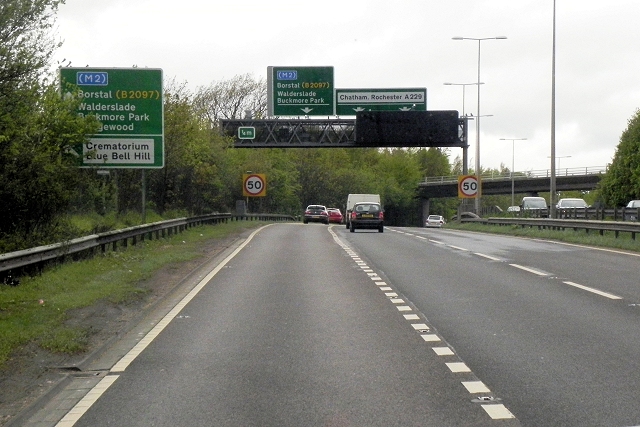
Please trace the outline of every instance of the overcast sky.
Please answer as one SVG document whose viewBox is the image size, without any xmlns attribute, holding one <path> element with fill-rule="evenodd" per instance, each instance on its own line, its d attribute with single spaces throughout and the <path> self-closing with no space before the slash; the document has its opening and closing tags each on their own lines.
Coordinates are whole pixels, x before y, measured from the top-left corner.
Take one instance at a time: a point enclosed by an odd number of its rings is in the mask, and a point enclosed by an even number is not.
<svg viewBox="0 0 640 427">
<path fill-rule="evenodd" d="M 78 67 L 137 67 L 162 68 L 165 80 L 186 81 L 192 90 L 245 73 L 266 79 L 268 66 L 333 66 L 335 88 L 384 88 L 427 87 L 427 109 L 463 111 L 463 86 L 446 86 L 442 83 L 477 83 L 478 41 L 451 39 L 456 36 L 475 38 L 506 36 L 506 40 L 481 41 L 481 115 L 492 115 L 481 119 L 480 140 L 481 163 L 484 168 L 499 168 L 501 164 L 511 168 L 513 143 L 499 138 L 528 138 L 515 143 L 515 170 L 540 170 L 550 168 L 551 142 L 553 0 L 326 0 L 322 1 L 208 0 L 67 0 L 58 13 L 57 32 L 64 44 L 55 57 Z M 640 14 L 639 0 L 556 0 L 556 166 L 563 169 L 605 166 L 613 157 L 621 135 L 640 104 L 640 31 L 636 22 Z M 464 112 L 477 114 L 477 85 L 466 86 Z M 475 163 L 475 125 L 471 121 L 469 158 L 472 168 Z M 463 151 L 455 147 L 450 150 L 451 161 Z"/>
</svg>

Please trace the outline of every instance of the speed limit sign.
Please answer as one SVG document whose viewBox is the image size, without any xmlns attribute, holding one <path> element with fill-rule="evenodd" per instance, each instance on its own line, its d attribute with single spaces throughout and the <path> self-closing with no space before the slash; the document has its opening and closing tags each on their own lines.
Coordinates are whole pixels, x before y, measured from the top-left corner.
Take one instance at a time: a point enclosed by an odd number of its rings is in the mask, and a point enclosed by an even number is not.
<svg viewBox="0 0 640 427">
<path fill-rule="evenodd" d="M 458 198 L 473 198 L 477 197 L 479 187 L 478 178 L 474 175 L 462 175 L 458 177 Z"/>
<path fill-rule="evenodd" d="M 263 174 L 243 174 L 243 197 L 262 197 L 266 195 L 266 176 Z"/>
</svg>

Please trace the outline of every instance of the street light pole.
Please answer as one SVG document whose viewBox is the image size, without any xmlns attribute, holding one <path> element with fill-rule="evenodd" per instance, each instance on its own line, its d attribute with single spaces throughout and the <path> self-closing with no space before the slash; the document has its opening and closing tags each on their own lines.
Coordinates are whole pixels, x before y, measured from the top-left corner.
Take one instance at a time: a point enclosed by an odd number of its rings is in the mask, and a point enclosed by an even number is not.
<svg viewBox="0 0 640 427">
<path fill-rule="evenodd" d="M 480 85 L 484 84 L 483 82 L 465 83 L 457 83 L 445 82 L 444 85 L 447 85 L 462 86 L 463 91 L 462 92 L 463 96 L 462 101 L 462 115 L 464 118 L 465 114 L 465 88 L 466 86 L 475 85 Z"/>
<path fill-rule="evenodd" d="M 555 202 L 556 184 L 555 163 L 556 157 L 555 153 L 556 149 L 555 144 L 556 123 L 555 98 L 555 81 L 556 59 L 556 1 L 554 0 L 553 5 L 552 34 L 552 52 L 551 93 L 551 156 L 550 154 L 551 162 L 550 191 L 550 217 L 555 219 L 555 210 L 556 200 Z"/>
<path fill-rule="evenodd" d="M 493 40 L 506 39 L 506 36 L 495 36 L 497 37 L 480 38 L 458 37 L 453 37 L 452 40 L 473 40 L 478 42 L 478 56 L 477 79 L 478 90 L 477 97 L 477 107 L 476 130 L 475 164 L 476 170 L 476 177 L 478 184 L 478 192 L 475 199 L 475 206 L 476 214 L 480 214 L 480 206 L 481 190 L 482 186 L 481 182 L 480 161 L 480 86 L 480 69 L 481 47 L 481 41 L 486 40 Z"/>
<path fill-rule="evenodd" d="M 515 165 L 514 167 L 515 161 L 515 140 L 527 140 L 527 138 L 500 138 L 500 140 L 508 140 L 512 141 L 512 166 L 510 176 L 511 174 L 511 206 L 515 206 L 514 191 L 514 177 Z"/>
<path fill-rule="evenodd" d="M 484 40 L 503 40 L 507 38 L 506 36 L 498 36 L 494 37 L 484 37 L 480 38 L 470 37 L 453 37 L 453 40 L 474 40 L 478 42 L 478 104 L 476 122 L 476 179 L 478 182 L 478 193 L 476 196 L 476 214 L 480 215 L 480 198 L 482 195 L 482 183 L 480 180 L 480 111 L 480 43 Z"/>
<path fill-rule="evenodd" d="M 465 92 L 466 86 L 473 85 L 480 85 L 485 83 L 480 82 L 470 83 L 455 83 L 445 82 L 444 85 L 462 86 L 462 118 L 466 121 L 465 126 L 467 125 L 470 118 L 466 116 L 465 111 Z M 468 145 L 463 148 L 463 170 L 462 172 L 465 176 L 468 172 L 468 158 L 467 151 Z"/>
<path fill-rule="evenodd" d="M 556 171 L 555 176 L 557 176 L 561 169 L 559 159 L 566 158 L 570 158 L 573 156 L 569 155 L 565 155 L 567 156 L 555 156 L 555 158 L 556 162 L 554 162 L 555 168 L 556 166 Z M 547 156 L 547 158 L 550 158 L 552 156 Z"/>
</svg>

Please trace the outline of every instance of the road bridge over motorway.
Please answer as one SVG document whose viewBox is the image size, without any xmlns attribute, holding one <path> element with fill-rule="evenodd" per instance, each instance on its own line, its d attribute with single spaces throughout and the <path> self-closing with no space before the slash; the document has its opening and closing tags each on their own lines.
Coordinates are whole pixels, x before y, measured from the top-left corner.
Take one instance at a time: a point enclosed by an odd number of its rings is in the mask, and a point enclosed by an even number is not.
<svg viewBox="0 0 640 427">
<path fill-rule="evenodd" d="M 500 174 L 482 174 L 481 179 L 481 195 L 507 195 L 512 193 L 512 184 L 514 193 L 521 194 L 525 193 L 534 196 L 542 192 L 549 192 L 550 186 L 551 170 L 546 170 L 518 172 Z M 569 191 L 576 190 L 587 191 L 596 189 L 601 177 L 606 171 L 606 167 L 601 166 L 597 167 L 571 168 L 559 169 L 556 173 L 556 191 Z M 442 176 L 440 177 L 428 177 L 417 185 L 419 196 L 423 201 L 423 213 L 428 215 L 429 209 L 429 200 L 433 198 L 439 198 L 458 197 L 457 176 Z"/>
</svg>

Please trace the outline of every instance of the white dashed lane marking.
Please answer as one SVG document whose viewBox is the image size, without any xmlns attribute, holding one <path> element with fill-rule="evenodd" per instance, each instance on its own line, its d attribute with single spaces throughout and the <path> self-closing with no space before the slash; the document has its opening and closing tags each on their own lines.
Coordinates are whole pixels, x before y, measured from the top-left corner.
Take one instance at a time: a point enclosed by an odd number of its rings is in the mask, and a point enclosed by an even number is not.
<svg viewBox="0 0 640 427">
<path fill-rule="evenodd" d="M 564 281 L 563 283 L 595 294 L 611 299 L 618 300 L 623 298 L 618 296 L 617 296 L 613 294 L 598 290 L 599 289 L 592 288 L 582 285 L 569 281 Z"/>
<path fill-rule="evenodd" d="M 490 391 L 489 389 L 483 382 L 479 381 L 463 381 L 462 383 L 465 388 L 471 393 L 489 393 Z"/>
<path fill-rule="evenodd" d="M 493 261 L 501 261 L 501 259 L 488 255 L 480 253 L 475 253 L 475 255 L 486 258 Z"/>
<path fill-rule="evenodd" d="M 448 347 L 433 347 L 432 350 L 439 356 L 445 356 L 454 355 L 455 353 Z"/>
<path fill-rule="evenodd" d="M 412 307 L 408 305 L 398 305 L 405 304 L 405 299 L 400 297 L 396 291 L 383 280 L 349 247 L 340 240 L 334 232 L 330 229 L 335 241 L 349 254 L 356 263 L 378 287 L 398 310 L 402 312 L 409 312 L 413 311 Z M 512 419 L 516 417 L 503 405 L 492 403 L 490 404 L 482 404 L 481 406 L 491 419 Z M 431 343 L 438 343 L 442 341 L 441 337 L 437 334 L 432 332 L 428 324 L 424 323 L 411 323 L 412 328 L 419 333 L 424 342 Z M 491 393 L 489 389 L 483 382 L 475 380 L 476 381 L 461 381 L 462 384 L 470 394 Z M 447 362 L 446 365 L 453 374 L 465 375 L 467 378 L 472 371 L 464 362 Z M 432 348 L 436 355 L 443 357 L 457 357 L 452 349 L 447 346 L 433 347 Z M 420 315 L 413 313 L 403 314 L 404 319 L 410 321 L 417 321 L 421 320 Z M 426 238 L 394 230 L 400 234 L 404 234 L 422 239 Z M 462 251 L 468 251 L 467 249 L 450 245 L 446 246 Z M 477 254 L 489 259 L 499 261 L 499 259 L 481 254 Z M 430 242 L 442 245 L 444 244 L 438 241 L 429 240 Z M 483 396 L 480 398 L 493 399 L 492 397 Z"/>
<path fill-rule="evenodd" d="M 445 363 L 448 368 L 454 373 L 469 372 L 471 372 L 470 368 L 463 362 L 448 362 L 450 363 Z"/>
<path fill-rule="evenodd" d="M 511 266 L 540 276 L 547 276 L 550 274 L 543 272 L 539 271 L 531 268 L 516 264 L 508 264 Z"/>
<path fill-rule="evenodd" d="M 614 294 L 594 288 L 568 281 L 564 281 L 563 283 L 588 292 L 614 300 L 619 300 L 623 298 Z M 514 263 L 511 263 L 510 266 L 542 277 L 547 276 L 547 277 L 552 276 L 552 274 Z M 449 245 L 437 240 L 427 239 L 430 242 L 435 244 L 447 246 L 447 247 L 462 251 L 469 251 L 468 249 L 452 245 Z M 500 258 L 494 257 L 483 253 L 475 252 L 475 255 L 494 261 L 502 261 Z M 415 237 L 426 239 L 426 238 L 416 235 Z M 402 233 L 406 235 L 410 233 Z"/>
<path fill-rule="evenodd" d="M 481 406 L 492 419 L 512 419 L 516 417 L 502 404 L 486 404 Z"/>
</svg>

